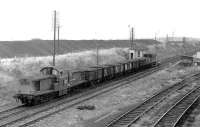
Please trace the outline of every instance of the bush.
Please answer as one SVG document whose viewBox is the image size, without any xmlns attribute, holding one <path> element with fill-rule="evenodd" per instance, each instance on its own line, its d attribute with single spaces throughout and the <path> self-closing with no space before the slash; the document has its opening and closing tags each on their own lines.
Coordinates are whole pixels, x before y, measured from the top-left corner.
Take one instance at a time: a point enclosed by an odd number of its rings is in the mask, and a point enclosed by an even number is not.
<svg viewBox="0 0 200 127">
<path fill-rule="evenodd" d="M 38 75 L 39 71 L 42 67 L 51 65 L 52 63 L 52 56 L 40 57 L 41 56 L 37 57 L 26 57 L 16 58 L 18 57 L 13 58 L 9 58 L 1 59 L 0 62 L 0 72 L 7 73 L 5 74 L 14 78 L 12 79 L 17 79 L 26 76 L 31 76 Z M 81 66 L 91 66 L 96 64 L 96 50 L 88 50 L 90 51 L 85 51 L 65 54 L 56 56 L 56 66 L 60 69 L 73 69 L 77 68 Z M 99 50 L 99 63 L 102 64 L 108 64 L 118 62 L 125 60 L 125 50 L 121 48 L 113 48 L 109 49 L 103 49 Z"/>
</svg>

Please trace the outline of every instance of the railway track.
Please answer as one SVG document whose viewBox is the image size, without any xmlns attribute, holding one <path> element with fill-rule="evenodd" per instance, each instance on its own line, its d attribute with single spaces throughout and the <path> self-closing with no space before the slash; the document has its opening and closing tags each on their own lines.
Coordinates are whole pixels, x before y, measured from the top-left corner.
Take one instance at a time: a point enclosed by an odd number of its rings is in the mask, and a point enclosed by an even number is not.
<svg viewBox="0 0 200 127">
<path fill-rule="evenodd" d="M 176 126 L 178 122 L 184 114 L 197 100 L 200 96 L 200 87 L 197 88 L 187 94 L 183 97 L 170 108 L 159 120 L 155 123 L 153 127 L 174 127 Z"/>
<path fill-rule="evenodd" d="M 122 80 L 118 81 L 119 79 L 113 82 L 109 83 L 110 84 L 105 86 L 109 88 L 106 88 L 104 87 L 92 90 L 88 92 L 80 94 L 70 98 L 61 100 L 57 102 L 42 105 L 34 107 L 27 108 L 25 109 L 21 107 L 17 107 L 13 109 L 8 110 L 0 113 L 0 126 L 4 126 L 11 125 L 14 123 L 21 121 L 34 116 L 42 112 L 45 112 L 55 107 L 61 107 L 63 108 L 58 108 L 54 111 L 50 113 L 48 113 L 37 118 L 26 122 L 20 125 L 21 126 L 26 126 L 38 121 L 51 115 L 66 109 L 72 106 L 82 102 L 90 99 L 106 92 L 108 92 L 116 88 L 131 82 L 137 79 L 141 78 L 161 69 L 168 65 L 169 62 L 175 62 L 178 60 L 176 56 L 175 58 L 164 59 L 166 60 L 162 63 L 161 61 L 161 66 L 146 70 L 147 71 L 141 72 L 132 76 L 127 77 Z"/>
<path fill-rule="evenodd" d="M 93 90 L 84 94 L 81 94 L 74 97 L 66 100 L 62 100 L 58 102 L 54 103 L 51 103 L 51 105 L 45 105 L 45 107 L 39 106 L 39 108 L 31 107 L 26 109 L 27 110 L 21 110 L 21 112 L 13 113 L 12 114 L 9 112 L 6 114 L 10 114 L 12 115 L 7 115 L 3 117 L 7 119 L 1 119 L 0 124 L 0 126 L 5 126 L 13 124 L 15 122 L 17 122 L 26 118 L 31 117 L 39 113 L 44 112 L 50 109 L 51 108 L 53 108 L 63 104 L 70 103 L 72 104 L 67 106 L 64 106 L 64 108 L 62 108 L 51 113 L 38 118 L 39 119 L 30 122 L 26 122 L 28 123 L 23 125 L 24 126 L 30 124 L 37 121 L 38 120 L 46 117 L 51 115 L 55 113 L 63 110 L 77 104 L 87 100 L 104 93 L 107 92 L 111 91 L 111 90 L 119 87 L 135 80 L 144 77 L 146 74 L 146 76 L 158 70 L 159 70 L 159 68 L 155 68 L 150 70 L 149 69 L 148 73 L 146 72 L 142 72 L 137 74 L 133 76 L 131 76 L 123 80 L 125 82 L 121 83 L 121 81 L 112 82 L 109 86 L 111 86 L 107 88 L 109 89 L 101 88 L 105 90 L 103 91 L 99 91 L 99 89 Z M 91 95 L 85 98 L 82 97 L 86 95 Z M 91 93 L 95 93 L 96 94 L 92 95 L 91 94 Z M 82 98 L 82 100 L 79 99 Z M 72 102 L 73 101 L 75 102 Z M 25 111 L 27 112 L 24 112 Z"/>
<path fill-rule="evenodd" d="M 25 110 L 25 107 L 21 106 L 18 106 L 10 109 L 8 109 L 4 111 L 0 112 L 0 120 L 5 119 L 5 118 L 11 116 L 9 115 L 13 115 L 21 112 Z"/>
<path fill-rule="evenodd" d="M 192 82 L 200 78 L 200 73 L 196 74 L 192 75 L 194 76 L 188 77 L 180 82 L 175 84 L 175 85 L 168 87 L 170 88 L 165 89 L 162 91 L 156 94 L 152 97 L 148 99 L 141 104 L 138 105 L 138 106 L 131 109 L 123 114 L 119 117 L 114 120 L 108 124 L 107 123 L 106 127 L 122 127 L 120 126 L 126 127 L 130 127 L 132 124 L 137 122 L 137 120 L 141 118 L 144 114 L 150 110 L 156 105 L 162 101 L 169 95 L 173 92 L 182 88 L 187 85 L 187 84 Z M 166 126 L 161 126 L 164 127 Z"/>
</svg>

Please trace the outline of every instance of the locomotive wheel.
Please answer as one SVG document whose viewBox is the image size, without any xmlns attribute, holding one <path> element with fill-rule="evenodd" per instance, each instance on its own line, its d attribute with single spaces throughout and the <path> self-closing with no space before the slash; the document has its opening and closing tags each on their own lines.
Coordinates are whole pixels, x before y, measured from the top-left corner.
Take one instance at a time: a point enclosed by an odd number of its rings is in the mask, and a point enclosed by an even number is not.
<svg viewBox="0 0 200 127">
<path fill-rule="evenodd" d="M 92 87 L 95 87 L 95 81 L 91 81 L 91 83 L 90 83 Z"/>
<path fill-rule="evenodd" d="M 35 99 L 33 99 L 31 105 L 36 105 L 37 104 L 37 100 Z"/>
</svg>

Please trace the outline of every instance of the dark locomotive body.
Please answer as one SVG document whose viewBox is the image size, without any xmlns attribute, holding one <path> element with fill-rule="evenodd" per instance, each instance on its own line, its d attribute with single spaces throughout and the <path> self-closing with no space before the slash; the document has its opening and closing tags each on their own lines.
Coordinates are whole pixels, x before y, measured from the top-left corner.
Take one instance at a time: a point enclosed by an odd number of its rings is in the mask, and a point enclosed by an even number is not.
<svg viewBox="0 0 200 127">
<path fill-rule="evenodd" d="M 141 58 L 130 60 L 124 61 L 124 62 L 107 65 L 88 67 L 78 69 L 74 70 L 64 70 L 60 71 L 57 69 L 53 67 L 45 67 L 41 69 L 41 75 L 37 78 L 30 78 L 32 77 L 21 79 L 20 81 L 21 87 L 19 92 L 14 97 L 22 102 L 22 104 L 30 105 L 34 105 L 38 104 L 54 99 L 54 98 L 68 94 L 71 89 L 78 87 L 92 85 L 97 85 L 101 82 L 103 82 L 107 80 L 110 80 L 114 78 L 126 75 L 131 73 L 135 73 L 142 70 L 156 66 L 157 62 L 156 57 L 156 55 L 150 54 L 143 54 L 145 55 Z"/>
</svg>

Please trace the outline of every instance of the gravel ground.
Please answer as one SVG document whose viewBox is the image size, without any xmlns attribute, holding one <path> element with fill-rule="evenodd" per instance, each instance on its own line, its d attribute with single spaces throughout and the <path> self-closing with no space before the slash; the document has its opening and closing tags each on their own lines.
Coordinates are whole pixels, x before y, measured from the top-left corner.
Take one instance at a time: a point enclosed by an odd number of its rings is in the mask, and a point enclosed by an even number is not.
<svg viewBox="0 0 200 127">
<path fill-rule="evenodd" d="M 76 108 L 77 106 L 71 108 L 53 115 L 30 126 L 39 127 L 70 127 L 68 126 L 75 127 L 84 127 L 84 126 L 83 122 L 90 119 L 95 118 L 108 113 L 113 112 L 117 112 L 119 108 L 122 108 L 131 104 L 135 104 L 142 101 L 148 97 L 152 96 L 153 94 L 154 93 L 162 88 L 173 84 L 178 81 L 180 81 L 180 77 L 191 72 L 193 72 L 197 70 L 199 70 L 194 67 L 190 67 L 183 69 L 179 67 L 175 66 L 177 67 L 171 67 L 173 68 L 163 70 L 149 76 L 126 85 L 126 86 L 121 87 L 110 92 L 99 96 L 95 98 L 85 102 L 79 105 L 90 105 L 95 106 L 95 110 L 79 110 Z"/>
<path fill-rule="evenodd" d="M 168 107 L 173 104 L 172 98 L 175 98 L 180 95 L 177 93 L 173 93 L 173 94 L 160 103 L 150 111 L 146 114 L 137 122 L 130 127 L 142 127 L 151 126 L 156 119 L 161 115 L 159 114 L 163 114 L 163 113 Z M 164 110 L 159 110 L 161 109 L 166 109 Z M 166 106 L 167 108 L 165 108 Z"/>
<path fill-rule="evenodd" d="M 184 123 L 182 123 L 182 127 L 199 127 L 200 125 L 200 100 L 199 98 L 196 106 L 195 106 L 187 117 L 184 121 Z"/>
<path fill-rule="evenodd" d="M 200 125 L 200 102 L 199 100 L 199 105 L 197 107 L 188 118 L 183 126 L 184 127 L 199 127 Z"/>
</svg>

